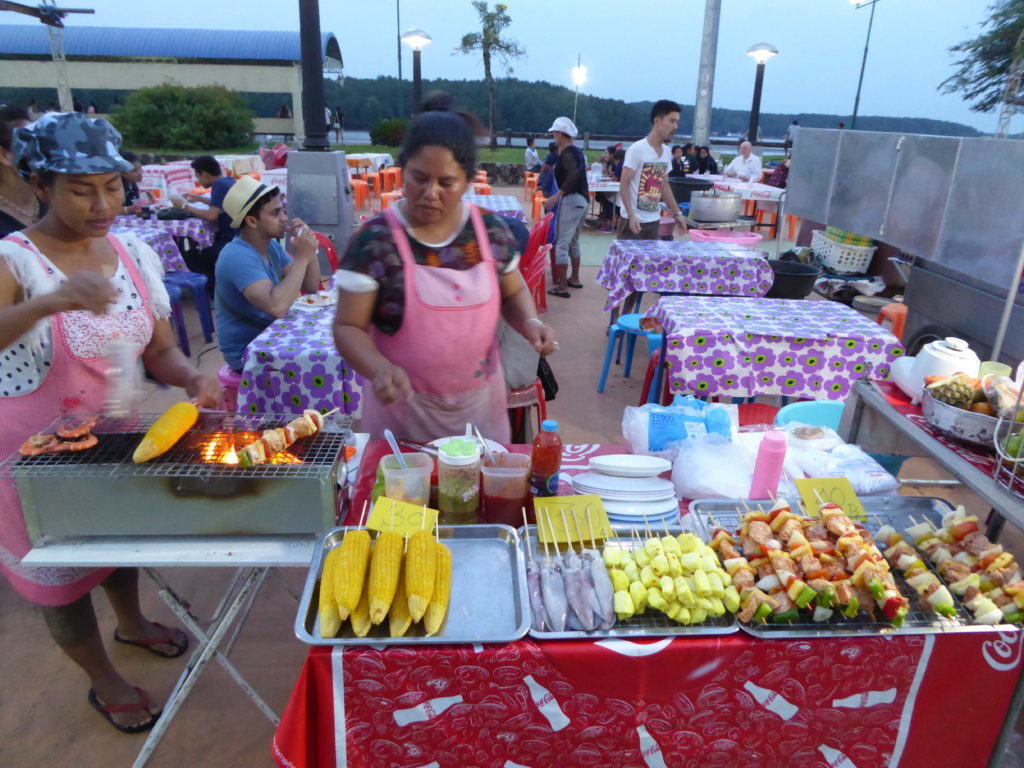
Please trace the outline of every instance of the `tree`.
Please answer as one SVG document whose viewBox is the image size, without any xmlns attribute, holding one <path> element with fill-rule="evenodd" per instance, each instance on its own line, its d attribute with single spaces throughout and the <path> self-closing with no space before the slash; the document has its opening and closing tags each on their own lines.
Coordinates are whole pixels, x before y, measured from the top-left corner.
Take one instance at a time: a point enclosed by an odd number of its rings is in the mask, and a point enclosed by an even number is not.
<svg viewBox="0 0 1024 768">
<path fill-rule="evenodd" d="M 964 99 L 972 102 L 971 109 L 976 112 L 990 112 L 998 107 L 1002 102 L 1011 65 L 1015 58 L 1024 54 L 1024 0 L 998 0 L 989 7 L 990 16 L 982 23 L 982 33 L 972 40 L 963 41 L 950 49 L 951 53 L 962 54 L 956 62 L 957 71 L 940 85 L 940 91 L 947 93 L 961 93 Z M 1024 94 L 1018 93 L 1016 97 L 1019 103 Z"/>
<path fill-rule="evenodd" d="M 479 50 L 482 54 L 485 81 L 489 100 L 489 117 L 490 147 L 493 151 L 497 146 L 497 138 L 495 129 L 497 105 L 495 84 L 492 74 L 492 56 L 498 56 L 511 69 L 510 60 L 524 55 L 526 51 L 515 42 L 503 39 L 501 33 L 512 22 L 506 11 L 508 6 L 500 3 L 496 4 L 494 10 L 489 10 L 488 3 L 483 0 L 474 0 L 472 4 L 478 14 L 481 24 L 481 32 L 475 32 L 464 35 L 456 51 L 465 54 L 470 54 Z"/>
<path fill-rule="evenodd" d="M 241 94 L 220 86 L 187 87 L 166 84 L 137 90 L 128 97 L 123 106 L 114 112 L 112 120 L 122 133 L 127 145 L 136 148 L 192 150 L 197 149 L 213 150 L 245 146 L 252 140 L 253 116 Z"/>
</svg>

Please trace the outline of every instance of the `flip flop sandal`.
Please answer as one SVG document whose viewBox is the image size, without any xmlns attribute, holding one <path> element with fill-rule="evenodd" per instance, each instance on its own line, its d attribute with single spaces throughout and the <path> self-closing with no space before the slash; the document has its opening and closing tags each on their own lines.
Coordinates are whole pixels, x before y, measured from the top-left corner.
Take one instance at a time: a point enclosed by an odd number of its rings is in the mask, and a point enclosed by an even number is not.
<svg viewBox="0 0 1024 768">
<path fill-rule="evenodd" d="M 140 640 L 128 640 L 121 637 L 117 628 L 114 632 L 114 640 L 119 643 L 143 648 L 153 654 L 163 658 L 176 658 L 182 655 L 189 647 L 188 635 L 184 635 L 184 640 L 180 643 L 175 643 L 173 629 L 154 621 L 154 625 L 164 632 L 163 637 Z M 176 652 L 168 653 L 155 647 L 156 645 L 173 644 Z"/>
<path fill-rule="evenodd" d="M 561 292 L 563 291 L 557 291 L 553 289 L 547 291 L 548 294 L 554 296 L 562 298 L 570 298 L 571 294 L 567 291 Z"/>
<path fill-rule="evenodd" d="M 151 729 L 161 714 L 151 714 L 149 720 L 134 726 L 125 726 L 118 724 L 111 715 L 119 713 L 139 712 L 144 711 L 148 713 L 149 705 L 149 696 L 142 688 L 134 687 L 139 696 L 139 700 L 136 704 L 113 705 L 105 705 L 100 702 L 94 690 L 90 688 L 88 694 L 88 703 L 107 720 L 114 728 L 123 733 L 132 734 L 143 732 Z"/>
<path fill-rule="evenodd" d="M 571 288 L 577 289 L 581 289 L 585 286 L 582 283 L 567 281 L 567 286 Z"/>
</svg>

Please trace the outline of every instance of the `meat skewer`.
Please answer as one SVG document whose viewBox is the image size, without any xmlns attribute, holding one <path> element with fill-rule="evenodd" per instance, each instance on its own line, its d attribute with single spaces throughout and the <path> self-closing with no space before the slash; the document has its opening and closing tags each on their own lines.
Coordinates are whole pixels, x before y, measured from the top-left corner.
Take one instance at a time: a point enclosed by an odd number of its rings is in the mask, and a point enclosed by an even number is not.
<svg viewBox="0 0 1024 768">
<path fill-rule="evenodd" d="M 540 580 L 544 606 L 544 613 L 548 627 L 553 631 L 560 632 L 564 630 L 566 626 L 568 607 L 564 583 L 560 569 L 552 559 L 549 550 L 548 542 L 544 540 L 545 560 L 540 567 Z M 542 531 L 542 516 L 538 515 L 538 530 Z"/>
<path fill-rule="evenodd" d="M 596 628 L 598 624 L 598 618 L 595 614 L 596 596 L 588 574 L 584 572 L 582 561 L 574 549 L 569 534 L 564 508 L 561 511 L 568 549 L 562 556 L 563 572 L 563 578 L 568 603 L 581 627 L 586 631 L 590 631 Z"/>
<path fill-rule="evenodd" d="M 532 626 L 535 631 L 546 631 L 547 625 L 541 583 L 541 577 L 533 556 L 525 506 L 522 511 L 524 526 L 524 537 L 528 554 L 527 565 L 527 575 L 528 595 L 533 618 Z"/>
</svg>

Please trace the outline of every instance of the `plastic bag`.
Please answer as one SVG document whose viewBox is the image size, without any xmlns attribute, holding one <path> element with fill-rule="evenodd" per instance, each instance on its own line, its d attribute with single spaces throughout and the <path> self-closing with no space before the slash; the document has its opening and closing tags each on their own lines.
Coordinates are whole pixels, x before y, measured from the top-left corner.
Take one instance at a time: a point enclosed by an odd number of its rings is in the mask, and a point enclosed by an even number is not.
<svg viewBox="0 0 1024 768">
<path fill-rule="evenodd" d="M 689 439 L 713 433 L 720 435 L 727 441 L 731 439 L 734 421 L 727 407 L 720 405 L 713 405 L 689 396 L 679 399 L 670 406 L 648 404 L 638 407 L 626 407 L 623 414 L 622 433 L 634 454 L 656 456 L 672 460 L 675 456 L 679 445 Z"/>
<path fill-rule="evenodd" d="M 672 477 L 677 497 L 688 499 L 715 498 L 747 498 L 754 469 L 755 456 L 743 442 L 731 442 L 719 434 L 707 434 L 680 442 L 673 468 Z"/>
<path fill-rule="evenodd" d="M 1020 389 L 1013 380 L 1005 376 L 986 376 L 982 381 L 983 390 L 989 404 L 998 416 L 1007 419 L 1013 418 L 1019 402 L 1024 409 L 1024 401 L 1020 401 Z"/>
</svg>

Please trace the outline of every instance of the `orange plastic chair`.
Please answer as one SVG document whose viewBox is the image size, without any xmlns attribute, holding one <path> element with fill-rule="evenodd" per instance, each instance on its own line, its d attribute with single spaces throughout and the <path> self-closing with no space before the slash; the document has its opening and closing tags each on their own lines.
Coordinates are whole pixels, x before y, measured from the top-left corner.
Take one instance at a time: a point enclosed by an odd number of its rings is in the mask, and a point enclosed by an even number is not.
<svg viewBox="0 0 1024 768">
<path fill-rule="evenodd" d="M 381 206 L 382 210 L 387 208 L 392 203 L 402 198 L 404 196 L 399 192 L 384 192 L 381 196 Z"/>
<path fill-rule="evenodd" d="M 893 302 L 882 307 L 876 319 L 877 324 L 882 325 L 884 321 L 889 320 L 892 325 L 892 332 L 901 342 L 904 333 L 907 313 L 907 306 L 900 302 Z"/>
<path fill-rule="evenodd" d="M 767 228 L 776 233 L 778 232 L 778 213 L 757 208 L 755 214 L 755 228 Z"/>
<path fill-rule="evenodd" d="M 400 173 L 400 169 L 392 167 L 381 169 L 379 173 L 383 190 L 387 192 L 397 191 L 401 186 Z"/>
<path fill-rule="evenodd" d="M 796 235 L 802 222 L 801 218 L 791 214 L 786 214 L 787 226 L 787 239 L 792 240 L 796 240 Z"/>
<path fill-rule="evenodd" d="M 369 184 L 365 181 L 357 179 L 351 179 L 350 184 L 353 190 L 354 204 L 356 208 L 361 208 L 367 203 L 369 196 Z"/>
<path fill-rule="evenodd" d="M 488 175 L 486 171 L 482 169 L 478 169 L 475 173 L 474 181 L 484 183 L 488 182 Z"/>
<path fill-rule="evenodd" d="M 543 214 L 543 204 L 546 199 L 542 192 L 538 191 L 534 194 L 531 214 L 534 222 L 540 221 Z"/>
<path fill-rule="evenodd" d="M 532 193 L 537 191 L 538 185 L 539 174 L 527 171 L 525 174 L 523 200 L 529 200 Z"/>
<path fill-rule="evenodd" d="M 246 174 L 245 175 L 253 178 L 256 180 L 260 180 L 262 174 L 258 171 L 254 171 Z"/>
<path fill-rule="evenodd" d="M 756 207 L 756 200 L 745 200 L 743 204 L 743 215 L 748 217 L 752 217 L 755 215 Z"/>
<path fill-rule="evenodd" d="M 363 174 L 362 179 L 368 183 L 371 196 L 379 198 L 386 190 L 382 189 L 382 178 L 379 172 L 368 172 Z"/>
<path fill-rule="evenodd" d="M 474 192 L 479 195 L 491 195 L 491 187 L 489 184 L 477 182 L 473 184 Z"/>
</svg>

